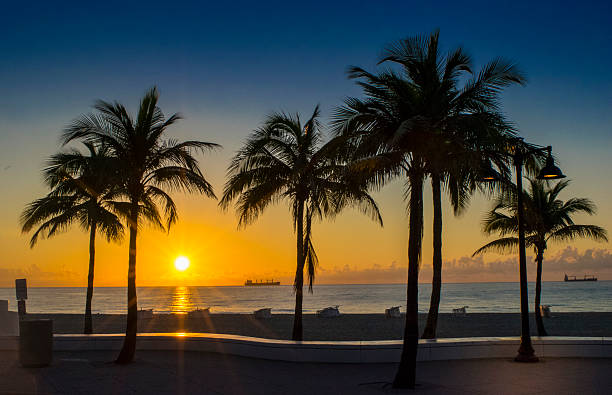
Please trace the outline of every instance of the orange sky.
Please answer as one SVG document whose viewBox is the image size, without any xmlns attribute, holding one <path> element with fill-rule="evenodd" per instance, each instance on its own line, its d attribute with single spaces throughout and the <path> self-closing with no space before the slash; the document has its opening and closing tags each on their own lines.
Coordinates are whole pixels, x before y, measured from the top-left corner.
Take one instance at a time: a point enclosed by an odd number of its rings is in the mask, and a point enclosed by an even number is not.
<svg viewBox="0 0 612 395">
<path fill-rule="evenodd" d="M 295 268 L 295 240 L 287 206 L 283 203 L 269 209 L 255 224 L 239 230 L 234 212 L 222 212 L 212 200 L 200 197 L 175 194 L 180 214 L 179 223 L 167 234 L 150 227 L 142 228 L 138 242 L 137 285 L 240 285 L 247 279 L 279 279 L 285 284 L 291 284 Z M 314 230 L 315 244 L 320 260 L 317 282 L 322 283 L 383 283 L 404 282 L 406 278 L 407 221 L 400 182 L 395 182 L 375 195 L 380 205 L 385 223 L 383 229 L 356 211 L 349 209 L 335 220 L 316 224 Z M 0 286 L 13 286 L 14 277 L 27 277 L 31 286 L 85 286 L 88 258 L 88 235 L 76 228 L 55 238 L 40 241 L 34 249 L 28 248 L 28 236 L 20 234 L 17 222 L 19 213 L 25 202 L 44 192 L 33 166 L 26 180 L 21 180 L 28 188 L 11 190 L 2 209 L 0 248 L 3 252 L 0 264 Z M 476 196 L 470 209 L 460 218 L 454 218 L 445 203 L 444 220 L 444 262 L 448 261 L 443 280 L 453 282 L 490 281 L 516 281 L 514 255 L 488 255 L 483 258 L 472 259 L 468 256 L 487 240 L 478 230 L 483 211 L 489 204 L 482 196 Z M 581 241 L 571 245 L 569 252 L 566 245 L 551 247 L 545 259 L 556 260 L 544 274 L 546 280 L 559 280 L 564 270 L 580 275 L 584 272 L 595 273 L 602 279 L 612 279 L 610 245 Z M 120 244 L 109 244 L 101 238 L 97 238 L 96 286 L 123 286 L 126 282 L 127 260 L 127 240 Z M 421 281 L 429 282 L 431 278 L 431 196 L 428 187 L 425 191 L 425 216 L 426 222 Z M 227 152 L 219 152 L 202 159 L 204 166 L 219 195 L 223 181 L 224 163 L 229 157 Z M 175 270 L 173 263 L 178 255 L 186 255 L 191 261 L 191 267 L 183 273 Z M 569 254 L 578 266 L 560 267 L 559 260 L 566 261 Z M 596 258 L 584 263 L 584 254 L 594 247 Z M 582 219 L 606 226 L 600 217 Z"/>
</svg>

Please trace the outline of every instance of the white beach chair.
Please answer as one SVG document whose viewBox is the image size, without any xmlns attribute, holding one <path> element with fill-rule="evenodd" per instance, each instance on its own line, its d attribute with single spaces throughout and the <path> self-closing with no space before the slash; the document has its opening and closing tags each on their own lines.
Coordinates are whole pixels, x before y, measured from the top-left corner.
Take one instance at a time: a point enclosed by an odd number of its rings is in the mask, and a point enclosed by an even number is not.
<svg viewBox="0 0 612 395">
<path fill-rule="evenodd" d="M 452 311 L 454 315 L 466 316 L 467 314 L 467 308 L 470 306 L 462 306 L 464 307 L 457 308 L 453 308 Z"/>
<path fill-rule="evenodd" d="M 339 305 L 338 305 L 334 307 L 328 307 L 317 311 L 317 317 L 324 318 L 331 318 L 340 316 L 339 307 Z"/>
<path fill-rule="evenodd" d="M 204 309 L 196 308 L 195 310 L 191 311 L 188 312 L 187 315 L 188 318 L 197 318 L 207 316 L 210 314 L 210 307 Z"/>
<path fill-rule="evenodd" d="M 139 309 L 137 315 L 138 319 L 152 319 L 153 317 L 153 309 Z"/>
<path fill-rule="evenodd" d="M 271 317 L 271 308 L 263 308 L 253 312 L 255 318 L 260 319 L 270 319 Z"/>
<path fill-rule="evenodd" d="M 401 316 L 400 310 L 400 306 L 394 306 L 387 309 L 385 309 L 385 317 L 388 318 L 400 318 Z"/>
<path fill-rule="evenodd" d="M 551 305 L 541 305 L 540 307 L 540 311 L 541 317 L 548 318 L 552 317 L 551 316 Z"/>
</svg>

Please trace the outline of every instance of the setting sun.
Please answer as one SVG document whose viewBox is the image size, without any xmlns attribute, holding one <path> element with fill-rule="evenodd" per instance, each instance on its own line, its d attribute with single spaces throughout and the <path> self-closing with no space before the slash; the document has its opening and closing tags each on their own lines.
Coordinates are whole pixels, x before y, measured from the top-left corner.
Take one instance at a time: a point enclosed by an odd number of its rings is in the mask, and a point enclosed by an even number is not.
<svg viewBox="0 0 612 395">
<path fill-rule="evenodd" d="M 175 268 L 179 271 L 185 271 L 190 266 L 190 262 L 188 258 L 184 256 L 180 256 L 175 259 L 174 264 Z"/>
</svg>

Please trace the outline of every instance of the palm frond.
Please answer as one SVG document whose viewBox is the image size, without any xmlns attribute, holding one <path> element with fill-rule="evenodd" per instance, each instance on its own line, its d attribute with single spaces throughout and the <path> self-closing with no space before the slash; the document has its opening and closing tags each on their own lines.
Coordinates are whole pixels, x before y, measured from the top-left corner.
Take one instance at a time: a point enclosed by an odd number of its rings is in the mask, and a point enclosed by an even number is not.
<svg viewBox="0 0 612 395">
<path fill-rule="evenodd" d="M 192 170 L 188 168 L 180 166 L 167 166 L 155 169 L 145 176 L 145 180 L 144 185 L 149 186 L 149 185 L 166 187 L 172 190 L 180 190 L 188 192 L 198 192 L 212 198 L 216 199 L 212 186 L 197 169 Z"/>
<path fill-rule="evenodd" d="M 178 213 L 177 208 L 172 198 L 165 192 L 161 189 L 151 185 L 148 185 L 145 189 L 145 195 L 149 196 L 152 201 L 156 201 L 160 203 L 163 207 L 166 220 L 166 227 L 169 231 L 171 226 L 178 220 Z"/>
<path fill-rule="evenodd" d="M 607 241 L 607 231 L 601 227 L 594 225 L 574 225 L 573 214 L 580 213 L 593 214 L 596 208 L 593 202 L 584 198 L 572 198 L 564 202 L 558 198 L 559 194 L 569 185 L 569 181 L 565 180 L 554 184 L 533 178 L 528 178 L 528 191 L 523 191 L 524 211 L 524 227 L 526 235 L 526 244 L 540 250 L 545 250 L 548 241 L 564 242 L 580 238 L 588 238 L 598 241 Z M 506 191 L 508 193 L 500 194 L 496 199 L 494 208 L 486 215 L 483 224 L 483 230 L 489 234 L 496 233 L 502 236 L 518 234 L 518 222 L 517 218 L 518 208 L 516 185 Z M 477 251 L 486 251 L 484 247 Z"/>
<path fill-rule="evenodd" d="M 312 240 L 312 213 L 307 211 L 306 216 L 306 226 L 304 240 L 304 245 L 303 250 L 305 254 L 305 264 L 307 272 L 308 284 L 308 289 L 311 294 L 313 291 L 313 286 L 316 274 L 316 270 L 319 262 Z"/>
<path fill-rule="evenodd" d="M 472 257 L 488 252 L 495 251 L 493 252 L 505 253 L 510 252 L 517 248 L 518 244 L 518 238 L 512 237 L 505 237 L 490 242 L 481 247 L 472 254 Z"/>
<path fill-rule="evenodd" d="M 550 234 L 547 239 L 561 242 L 562 241 L 571 241 L 580 238 L 589 238 L 601 242 L 608 242 L 607 231 L 602 227 L 594 225 L 568 225 Z"/>
</svg>

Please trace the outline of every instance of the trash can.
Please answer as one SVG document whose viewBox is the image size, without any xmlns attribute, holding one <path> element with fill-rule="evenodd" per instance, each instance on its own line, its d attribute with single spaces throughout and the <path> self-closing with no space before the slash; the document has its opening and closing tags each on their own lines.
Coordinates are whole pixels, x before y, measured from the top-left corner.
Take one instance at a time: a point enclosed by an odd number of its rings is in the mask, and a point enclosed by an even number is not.
<svg viewBox="0 0 612 395">
<path fill-rule="evenodd" d="M 0 300 L 0 336 L 18 336 L 19 332 L 18 327 L 18 316 L 17 312 L 9 311 L 8 308 L 8 300 Z"/>
<path fill-rule="evenodd" d="M 43 367 L 49 365 L 52 360 L 53 336 L 53 329 L 52 320 L 48 319 L 28 320 L 20 320 L 19 351 L 19 356 L 20 364 L 24 367 Z"/>
</svg>

